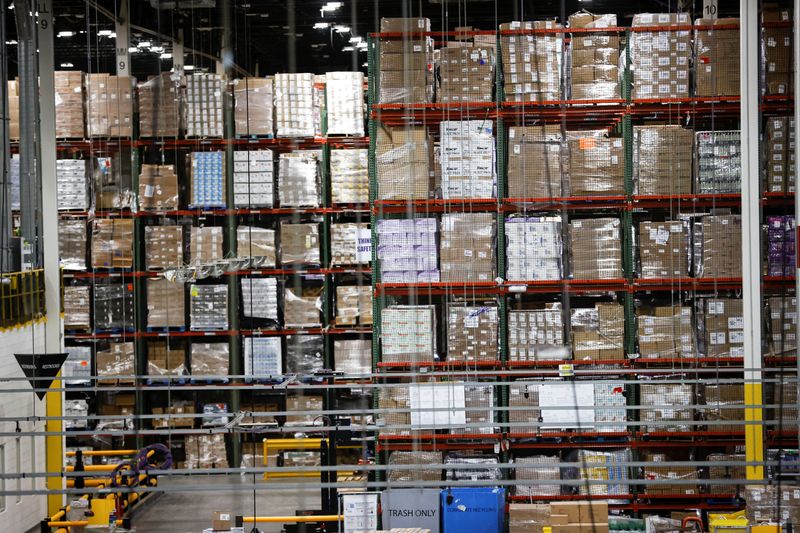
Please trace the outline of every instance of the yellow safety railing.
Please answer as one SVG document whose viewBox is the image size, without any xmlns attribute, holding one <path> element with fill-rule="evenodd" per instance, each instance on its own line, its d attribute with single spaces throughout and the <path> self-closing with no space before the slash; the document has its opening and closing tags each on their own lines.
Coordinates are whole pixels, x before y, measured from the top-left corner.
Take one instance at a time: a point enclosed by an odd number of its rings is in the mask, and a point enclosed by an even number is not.
<svg viewBox="0 0 800 533">
<path fill-rule="evenodd" d="M 44 270 L 38 269 L 30 271 L 0 274 L 0 329 L 11 328 L 23 325 L 44 317 L 46 313 L 45 300 Z"/>
</svg>

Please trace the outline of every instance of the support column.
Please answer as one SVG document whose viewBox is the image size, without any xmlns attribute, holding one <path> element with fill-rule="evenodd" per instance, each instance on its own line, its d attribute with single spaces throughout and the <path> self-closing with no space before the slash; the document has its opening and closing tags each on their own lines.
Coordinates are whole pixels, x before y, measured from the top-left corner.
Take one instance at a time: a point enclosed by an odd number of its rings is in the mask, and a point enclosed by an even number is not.
<svg viewBox="0 0 800 533">
<path fill-rule="evenodd" d="M 129 49 L 130 45 L 129 30 L 130 11 L 129 6 L 129 0 L 121 0 L 120 7 L 119 16 L 115 21 L 116 45 L 116 70 L 118 76 L 130 76 L 131 69 L 130 64 L 130 54 Z"/>
<path fill-rule="evenodd" d="M 760 31 L 758 3 L 751 0 L 740 0 L 740 46 L 741 90 L 742 202 L 742 252 L 744 347 L 744 371 L 745 429 L 746 459 L 748 463 L 764 463 L 763 399 L 762 378 L 762 337 L 760 251 L 760 219 L 759 129 L 760 123 L 759 104 L 760 98 L 759 81 Z M 746 466 L 746 479 L 755 481 L 764 479 L 764 464 Z"/>
</svg>

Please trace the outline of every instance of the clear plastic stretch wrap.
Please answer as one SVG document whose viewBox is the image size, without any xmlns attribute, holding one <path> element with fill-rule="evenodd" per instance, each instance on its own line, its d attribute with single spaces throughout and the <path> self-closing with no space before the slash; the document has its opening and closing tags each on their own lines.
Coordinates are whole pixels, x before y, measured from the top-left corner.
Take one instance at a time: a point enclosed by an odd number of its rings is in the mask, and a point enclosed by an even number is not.
<svg viewBox="0 0 800 533">
<path fill-rule="evenodd" d="M 627 495 L 631 493 L 631 489 L 628 484 L 629 476 L 629 468 L 627 464 L 632 461 L 631 449 L 623 449 L 606 452 L 579 449 L 567 452 L 564 458 L 565 462 L 576 462 L 582 464 L 579 468 L 571 467 L 562 469 L 562 478 L 580 481 L 577 487 L 577 493 L 582 496 L 606 496 Z M 606 483 L 598 484 L 587 484 L 586 481 L 600 481 Z"/>
<path fill-rule="evenodd" d="M 465 480 L 478 481 L 478 480 L 490 482 L 500 480 L 503 478 L 501 470 L 497 465 L 499 461 L 496 456 L 490 455 L 480 455 L 464 454 L 453 452 L 447 454 L 444 460 L 444 465 L 473 465 L 475 468 L 463 469 L 445 469 L 446 481 L 460 481 Z"/>
<path fill-rule="evenodd" d="M 89 209 L 88 182 L 88 176 L 87 161 L 83 159 L 57 159 L 56 164 L 57 186 L 57 203 L 59 211 L 70 210 L 86 211 Z"/>
<path fill-rule="evenodd" d="M 93 286 L 94 296 L 94 330 L 126 330 L 134 328 L 134 297 L 132 285 L 120 284 L 111 284 L 109 285 L 97 285 Z"/>
<path fill-rule="evenodd" d="M 378 240 L 377 256 L 380 262 L 381 280 L 386 283 L 411 283 L 428 281 L 439 282 L 437 234 L 438 224 L 436 218 L 417 218 L 415 219 L 380 219 L 377 226 Z"/>
<path fill-rule="evenodd" d="M 744 357 L 744 330 L 743 303 L 742 299 L 732 298 L 703 298 L 696 300 L 698 319 L 698 327 L 702 341 L 701 351 L 707 357 Z"/>
<path fill-rule="evenodd" d="M 595 431 L 602 433 L 605 432 L 626 432 L 628 428 L 625 423 L 627 420 L 627 398 L 624 381 L 618 381 L 616 382 L 598 382 L 594 384 L 594 405 L 596 409 L 595 414 Z"/>
<path fill-rule="evenodd" d="M 371 240 L 371 236 L 369 223 L 335 223 L 331 225 L 331 252 L 332 256 L 331 263 L 332 266 L 354 265 L 369 263 L 369 256 L 359 247 L 365 247 Z"/>
<path fill-rule="evenodd" d="M 767 216 L 767 251 L 767 275 L 779 277 L 794 275 L 796 270 L 796 226 L 794 216 L 790 215 Z"/>
<path fill-rule="evenodd" d="M 691 307 L 676 305 L 671 306 L 660 306 L 649 308 L 640 308 L 637 312 L 637 326 L 639 353 L 642 358 L 649 359 L 665 359 L 687 357 L 694 357 L 697 353 L 697 349 L 694 332 Z"/>
<path fill-rule="evenodd" d="M 767 94 L 772 95 L 793 95 L 794 88 L 793 29 L 790 27 L 793 19 L 793 9 L 771 3 L 763 5 L 760 16 L 765 24 L 762 30 L 761 54 L 762 60 L 762 82 Z"/>
<path fill-rule="evenodd" d="M 235 104 L 234 111 L 235 131 L 237 135 L 256 136 L 270 136 L 274 135 L 273 112 L 273 79 L 269 77 L 264 78 L 247 77 L 233 80 L 233 89 Z"/>
<path fill-rule="evenodd" d="M 765 191 L 772 193 L 778 193 L 782 192 L 791 193 L 796 191 L 795 176 L 796 172 L 795 151 L 796 138 L 794 117 L 770 117 L 765 119 L 766 123 L 762 145 L 764 152 Z"/>
<path fill-rule="evenodd" d="M 520 383 L 513 383 L 509 385 L 509 409 L 508 420 L 510 424 L 509 431 L 510 434 L 527 434 L 538 433 L 541 414 L 539 407 L 539 386 L 535 384 Z"/>
<path fill-rule="evenodd" d="M 378 409 L 382 411 L 393 411 L 391 412 L 381 412 L 378 416 L 378 424 L 381 425 L 381 434 L 392 435 L 410 435 L 411 432 L 409 428 L 411 423 L 410 412 L 410 395 L 408 385 L 400 385 L 386 388 L 380 391 L 378 402 Z"/>
<path fill-rule="evenodd" d="M 495 47 L 474 45 L 462 47 L 446 47 L 440 49 L 438 63 L 440 84 L 437 91 L 437 101 L 445 103 L 491 102 L 493 98 L 493 90 L 495 79 Z"/>
<path fill-rule="evenodd" d="M 153 429 L 165 429 L 169 428 L 174 429 L 181 428 L 190 429 L 194 427 L 194 421 L 195 407 L 193 403 L 187 402 L 177 401 L 166 407 L 152 407 L 152 413 L 155 415 L 167 415 L 163 418 L 152 418 Z"/>
<path fill-rule="evenodd" d="M 64 402 L 64 430 L 76 430 L 87 429 L 89 412 L 89 406 L 87 400 L 74 400 L 66 399 Z"/>
<path fill-rule="evenodd" d="M 93 181 L 94 211 L 131 209 L 136 209 L 135 192 L 132 188 L 131 178 L 132 173 L 130 156 L 123 157 L 121 153 L 116 153 L 109 157 L 95 157 L 93 165 L 90 165 L 90 176 Z"/>
<path fill-rule="evenodd" d="M 168 225 L 160 226 L 147 226 L 144 228 L 145 242 L 145 261 L 148 270 L 157 270 L 173 268 L 180 268 L 183 264 L 183 226 L 179 225 L 170 226 Z"/>
<path fill-rule="evenodd" d="M 225 180 L 224 175 L 225 169 L 224 152 L 216 151 L 214 152 L 192 152 L 189 157 L 190 175 L 190 191 L 189 208 L 216 208 L 225 207 Z"/>
<path fill-rule="evenodd" d="M 569 196 L 619 196 L 625 194 L 624 177 L 625 158 L 622 138 L 609 138 L 606 130 L 586 130 L 584 131 L 567 131 L 566 134 L 569 157 Z"/>
<path fill-rule="evenodd" d="M 242 277 L 241 276 L 242 299 L 241 304 L 243 317 L 245 317 L 269 319 L 277 323 L 278 319 L 278 286 L 277 279 L 273 277 L 262 278 Z"/>
<path fill-rule="evenodd" d="M 699 487 L 697 483 L 698 471 L 696 467 L 690 466 L 657 466 L 657 463 L 680 460 L 668 454 L 646 452 L 642 455 L 642 460 L 652 463 L 642 468 L 642 479 L 650 481 L 667 481 L 667 484 L 644 484 L 644 490 L 647 494 L 662 495 L 699 495 Z"/>
<path fill-rule="evenodd" d="M 67 330 L 87 330 L 91 328 L 91 287 L 84 285 L 78 285 L 74 286 L 65 286 L 63 289 L 64 321 L 64 328 Z"/>
<path fill-rule="evenodd" d="M 731 432 L 738 433 L 745 430 L 744 415 L 744 391 L 742 386 L 738 384 L 723 384 L 705 383 L 702 388 L 705 407 L 701 412 L 702 418 L 709 422 L 707 430 L 713 432 Z"/>
<path fill-rule="evenodd" d="M 191 284 L 190 289 L 190 327 L 192 331 L 224 330 L 228 329 L 228 285 L 209 285 Z"/>
<path fill-rule="evenodd" d="M 434 466 L 443 464 L 443 456 L 442 452 L 429 451 L 394 451 L 389 455 L 388 466 L 388 482 L 433 481 L 440 481 L 442 478 L 442 471 Z M 429 465 L 433 468 L 421 469 L 403 469 L 403 466 L 408 466 L 411 465 Z"/>
<path fill-rule="evenodd" d="M 273 151 L 265 149 L 266 150 L 238 150 L 233 153 L 234 157 L 233 183 L 234 191 L 234 207 L 272 207 L 274 203 L 274 170 Z"/>
<path fill-rule="evenodd" d="M 277 137 L 313 137 L 315 133 L 315 124 L 314 119 L 315 109 L 313 91 L 314 75 L 309 73 L 295 73 L 291 74 L 279 73 L 274 76 L 274 94 L 276 127 Z"/>
<path fill-rule="evenodd" d="M 219 226 L 206 226 L 204 227 L 192 226 L 190 232 L 189 255 L 189 261 L 193 264 L 197 264 L 212 263 L 223 258 L 223 228 Z"/>
<path fill-rule="evenodd" d="M 135 79 L 128 76 L 117 76 L 101 73 L 91 73 L 86 76 L 88 133 L 90 137 L 131 137 L 133 132 L 134 102 L 134 95 Z"/>
<path fill-rule="evenodd" d="M 146 280 L 147 286 L 147 328 L 186 328 L 185 308 L 184 284 L 170 281 L 162 278 L 152 278 Z"/>
<path fill-rule="evenodd" d="M 745 454 L 709 453 L 706 459 L 710 464 L 708 468 L 709 479 L 714 480 L 742 480 L 746 479 L 746 467 L 743 465 L 725 465 L 719 463 L 745 463 L 747 460 Z M 743 485 L 719 484 L 709 484 L 706 490 L 711 494 L 739 495 L 742 491 Z M 741 431 L 741 427 L 736 430 Z"/>
<path fill-rule="evenodd" d="M 507 279 L 513 281 L 544 280 L 557 280 L 562 279 L 563 268 L 562 261 L 562 223 L 560 217 L 516 217 L 505 219 L 505 229 L 507 244 L 506 252 L 507 260 Z"/>
<path fill-rule="evenodd" d="M 229 423 L 229 418 L 226 414 L 228 411 L 228 405 L 225 403 L 207 403 L 202 406 L 202 427 L 219 427 L 224 426 Z"/>
<path fill-rule="evenodd" d="M 133 239 L 134 221 L 130 219 L 95 219 L 92 223 L 92 268 L 131 268 L 133 264 Z"/>
<path fill-rule="evenodd" d="M 741 191 L 741 134 L 739 130 L 729 131 L 696 131 L 695 167 L 696 184 L 695 192 L 702 194 L 716 194 L 737 193 Z"/>
<path fill-rule="evenodd" d="M 229 375 L 229 344 L 226 342 L 211 343 L 193 342 L 191 346 L 190 368 L 192 375 L 197 377 L 210 376 L 215 376 L 218 378 Z"/>
<path fill-rule="evenodd" d="M 326 81 L 327 135 L 347 135 L 360 137 L 364 135 L 364 74 L 360 72 L 326 72 Z"/>
<path fill-rule="evenodd" d="M 598 303 L 592 308 L 572 308 L 571 313 L 572 351 L 575 360 L 624 360 L 624 328 L 625 322 L 624 307 L 616 303 Z"/>
<path fill-rule="evenodd" d="M 135 367 L 134 346 L 132 342 L 124 342 L 122 343 L 110 343 L 108 349 L 101 350 L 97 350 L 96 355 L 96 368 L 99 384 L 135 383 L 132 376 L 136 375 Z"/>
<path fill-rule="evenodd" d="M 286 339 L 286 373 L 308 376 L 316 373 L 324 369 L 324 360 L 323 356 L 324 348 L 322 335 L 289 335 Z"/>
<path fill-rule="evenodd" d="M 179 193 L 178 178 L 174 165 L 161 165 L 143 164 L 139 177 L 138 207 L 144 211 L 158 211 L 177 210 L 179 206 Z"/>
<path fill-rule="evenodd" d="M 559 125 L 550 124 L 535 126 L 514 126 L 509 128 L 508 139 L 508 197 L 521 199 L 526 198 L 546 198 L 559 197 L 567 190 L 568 166 L 569 162 L 566 142 Z"/>
<path fill-rule="evenodd" d="M 86 117 L 85 100 L 84 73 L 79 71 L 54 71 L 55 97 L 55 138 L 82 139 L 86 138 L 86 126 L 85 121 Z"/>
<path fill-rule="evenodd" d="M 767 298 L 767 308 L 764 313 L 768 314 L 766 322 L 769 328 L 769 334 L 768 343 L 769 353 L 776 356 L 795 352 L 797 344 L 797 338 L 796 334 L 797 326 L 796 297 L 774 296 Z"/>
<path fill-rule="evenodd" d="M 485 385 L 465 385 L 465 415 L 466 427 L 450 427 L 450 434 L 478 434 L 489 435 L 497 432 L 497 428 L 494 424 L 494 410 L 495 402 L 494 387 L 490 384 Z"/>
<path fill-rule="evenodd" d="M 223 77 L 215 74 L 195 73 L 186 77 L 185 124 L 187 137 L 223 137 L 223 96 L 225 89 Z"/>
<path fill-rule="evenodd" d="M 186 464 L 186 469 L 197 469 L 228 468 L 224 434 L 211 434 L 209 435 L 191 435 L 187 436 L 185 442 Z"/>
<path fill-rule="evenodd" d="M 428 103 L 433 101 L 433 86 L 434 76 L 430 69 L 434 58 L 434 45 L 432 37 L 407 35 L 400 38 L 382 38 L 379 43 L 379 103 Z M 381 18 L 381 32 L 404 33 L 429 32 L 431 28 L 429 18 Z"/>
<path fill-rule="evenodd" d="M 187 374 L 186 361 L 186 352 L 184 347 L 171 347 L 168 342 L 156 341 L 147 342 L 147 359 L 148 375 L 153 376 L 181 376 Z"/>
<path fill-rule="evenodd" d="M 286 412 L 298 412 L 298 414 L 286 415 L 286 426 L 302 426 L 321 425 L 322 421 L 320 415 L 323 411 L 323 400 L 322 396 L 310 395 L 305 395 L 301 393 L 297 393 L 293 394 L 289 393 L 286 398 Z"/>
<path fill-rule="evenodd" d="M 693 131 L 677 125 L 638 125 L 633 127 L 633 176 L 635 191 L 640 195 L 680 195 L 691 194 L 693 166 L 692 148 L 694 137 Z"/>
<path fill-rule="evenodd" d="M 710 19 L 700 18 L 695 21 L 695 26 L 710 27 L 695 30 L 694 46 L 695 56 L 695 80 L 697 96 L 738 96 L 740 92 L 740 53 L 739 18 L 718 18 Z M 723 26 L 734 26 L 727 28 Z"/>
<path fill-rule="evenodd" d="M 495 215 L 491 213 L 447 213 L 442 215 L 441 224 L 440 256 L 441 270 L 441 282 L 487 282 L 495 279 Z"/>
<path fill-rule="evenodd" d="M 86 270 L 87 245 L 88 241 L 87 232 L 87 221 L 81 218 L 71 219 L 61 218 L 58 223 L 59 254 L 60 258 L 60 266 L 65 270 Z"/>
<path fill-rule="evenodd" d="M 583 219 L 573 220 L 569 225 L 569 230 L 572 270 L 572 278 L 576 280 L 609 279 L 619 279 L 623 277 L 620 223 L 619 218 L 597 218 L 595 219 Z"/>
<path fill-rule="evenodd" d="M 9 169 L 9 189 L 10 187 L 9 195 L 12 210 L 20 210 L 20 158 L 19 154 L 11 154 Z"/>
<path fill-rule="evenodd" d="M 538 35 L 526 34 L 505 35 L 501 32 L 512 30 L 524 30 L 559 29 L 564 27 L 552 20 L 524 22 L 518 21 L 500 24 L 502 64 L 505 81 L 505 96 L 507 101 L 526 102 L 536 102 L 557 101 L 562 99 L 562 90 L 561 79 L 564 39 L 563 33 L 550 33 Z"/>
<path fill-rule="evenodd" d="M 19 83 L 16 79 L 7 81 L 8 107 L 8 138 L 13 141 L 19 140 L 20 134 L 20 128 Z"/>
<path fill-rule="evenodd" d="M 375 158 L 378 172 L 377 181 L 377 200 L 427 200 L 431 191 L 431 177 L 429 173 L 429 140 L 427 130 L 423 127 L 401 127 L 379 126 L 376 139 Z"/>
<path fill-rule="evenodd" d="M 381 337 L 383 361 L 388 362 L 423 362 L 431 361 L 437 358 L 436 344 L 436 309 L 434 305 L 394 305 L 386 308 L 381 315 Z"/>
<path fill-rule="evenodd" d="M 287 287 L 284 291 L 284 326 L 288 328 L 321 327 L 321 319 L 320 314 L 322 303 L 321 298 L 319 294 L 312 294 L 313 290 L 307 295 L 302 292 L 298 294 L 294 290 Z"/>
<path fill-rule="evenodd" d="M 515 362 L 545 360 L 565 360 L 570 358 L 570 348 L 565 341 L 562 315 L 563 311 L 560 303 L 546 304 L 546 308 L 533 310 L 512 310 L 508 312 L 508 340 L 509 360 Z"/>
<path fill-rule="evenodd" d="M 508 517 L 509 533 L 543 533 L 543 527 L 549 527 L 551 513 L 549 504 L 531 503 L 510 503 L 508 507 Z"/>
<path fill-rule="evenodd" d="M 620 39 L 618 33 L 614 32 L 605 33 L 597 32 L 584 33 L 576 32 L 571 35 L 570 45 L 571 55 L 571 100 L 594 100 L 617 99 L 621 97 L 620 87 L 619 58 Z M 617 17 L 613 14 L 592 14 L 583 10 L 568 17 L 568 29 L 593 29 L 612 28 L 617 26 Z"/>
<path fill-rule="evenodd" d="M 354 375 L 367 374 L 371 373 L 372 355 L 371 341 L 367 339 L 346 339 L 344 340 L 334 340 L 334 363 L 336 371 L 342 372 L 346 375 L 352 374 Z"/>
<path fill-rule="evenodd" d="M 797 387 L 797 383 L 789 381 L 774 384 L 770 403 L 776 407 L 767 410 L 767 419 L 775 421 L 772 425 L 774 429 L 789 431 L 796 431 L 798 426 Z M 766 394 L 764 398 L 770 398 Z"/>
<path fill-rule="evenodd" d="M 688 227 L 684 221 L 666 221 L 662 222 L 644 221 L 639 224 L 638 230 L 639 243 L 640 277 L 644 279 L 655 279 L 686 278 L 689 274 L 689 268 Z"/>
<path fill-rule="evenodd" d="M 561 494 L 561 486 L 557 484 L 547 484 L 548 481 L 561 481 L 560 462 L 558 456 L 533 455 L 533 456 L 515 458 L 514 462 L 517 466 L 514 471 L 516 484 L 514 488 L 514 495 L 527 497 L 542 496 L 556 496 Z"/>
<path fill-rule="evenodd" d="M 262 378 L 270 376 L 280 376 L 283 372 L 281 339 L 278 337 L 243 337 L 244 355 L 244 374 L 247 376 L 257 376 Z"/>
<path fill-rule="evenodd" d="M 64 381 L 66 386 L 75 385 L 89 385 L 91 382 L 90 378 L 93 374 L 92 363 L 92 350 L 91 346 L 68 346 L 64 348 L 68 355 L 62 367 L 62 377 L 67 378 L 78 378 L 76 379 L 69 379 Z"/>
<path fill-rule="evenodd" d="M 633 16 L 632 28 L 656 26 L 664 27 L 659 31 L 632 31 L 629 49 L 632 63 L 631 68 L 633 76 L 633 98 L 638 99 L 665 98 L 685 98 L 689 96 L 689 67 L 692 53 L 691 44 L 691 33 L 690 29 L 671 30 L 669 26 L 691 26 L 691 20 L 688 13 L 661 13 L 655 14 L 641 13 Z"/>
<path fill-rule="evenodd" d="M 694 410 L 691 406 L 697 403 L 694 384 L 663 384 L 653 383 L 640 385 L 640 419 L 643 423 L 643 430 L 647 432 L 681 432 L 696 431 L 695 425 L 691 423 L 694 419 Z"/>
<path fill-rule="evenodd" d="M 492 122 L 487 120 L 473 120 L 469 121 L 440 121 L 440 154 L 442 193 L 444 199 L 474 198 L 492 198 L 496 197 L 495 149 L 494 128 Z"/>
<path fill-rule="evenodd" d="M 498 360 L 498 312 L 497 307 L 492 305 L 480 306 L 466 306 L 457 302 L 448 306 L 447 321 L 447 360 L 461 362 L 494 361 Z"/>
<path fill-rule="evenodd" d="M 280 226 L 281 260 L 281 265 L 320 265 L 319 223 L 312 223 L 294 224 L 282 221 Z"/>
<path fill-rule="evenodd" d="M 333 204 L 367 203 L 369 199 L 368 149 L 330 149 L 330 158 L 331 200 Z"/>
<path fill-rule="evenodd" d="M 364 326 L 372 324 L 372 288 L 368 285 L 360 286 L 336 286 L 336 325 L 362 325 Z"/>
<path fill-rule="evenodd" d="M 139 111 L 139 137 L 168 137 L 177 138 L 179 133 L 181 84 L 180 76 L 176 73 L 164 72 L 138 85 Z"/>
<path fill-rule="evenodd" d="M 276 267 L 276 247 L 275 230 L 251 226 L 237 226 L 237 257 L 242 258 L 252 258 L 257 260 L 254 266 L 272 268 Z"/>
<path fill-rule="evenodd" d="M 785 483 L 784 484 L 762 485 L 748 485 L 745 489 L 744 497 L 746 501 L 746 515 L 749 524 L 755 525 L 787 523 L 795 524 L 800 523 L 800 485 Z"/>
<path fill-rule="evenodd" d="M 692 235 L 694 276 L 701 278 L 726 278 L 741 277 L 742 271 L 741 215 L 709 215 L 694 220 Z"/>
</svg>

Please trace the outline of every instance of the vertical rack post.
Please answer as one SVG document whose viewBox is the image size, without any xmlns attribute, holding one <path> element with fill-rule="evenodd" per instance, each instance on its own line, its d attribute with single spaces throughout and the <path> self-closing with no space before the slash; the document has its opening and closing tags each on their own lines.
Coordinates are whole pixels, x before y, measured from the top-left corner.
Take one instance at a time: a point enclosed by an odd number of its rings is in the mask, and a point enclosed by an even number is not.
<svg viewBox="0 0 800 533">
<path fill-rule="evenodd" d="M 797 296 L 800 296 L 800 261 L 796 260 L 800 257 L 800 250 L 796 250 L 795 295 L 796 305 L 794 311 L 798 317 L 800 312 L 800 301 Z M 800 102 L 800 85 L 794 82 L 794 102 L 793 115 L 795 127 L 795 131 L 797 131 L 797 125 L 800 124 L 800 107 L 797 102 Z M 795 36 L 800 36 L 800 0 L 794 0 L 793 19 L 793 27 Z M 800 39 L 795 37 L 793 41 L 794 50 L 792 71 L 796 73 L 800 71 Z M 794 197 L 794 207 L 795 227 L 800 219 L 800 196 L 795 192 Z M 800 182 L 800 165 L 795 165 L 795 191 Z M 800 379 L 800 357 L 796 357 L 796 377 Z M 794 400 L 800 404 L 800 385 L 797 389 L 798 397 Z M 795 336 L 795 340 L 800 332 L 800 327 L 796 327 Z M 800 443 L 800 425 L 798 425 L 798 440 Z"/>
</svg>

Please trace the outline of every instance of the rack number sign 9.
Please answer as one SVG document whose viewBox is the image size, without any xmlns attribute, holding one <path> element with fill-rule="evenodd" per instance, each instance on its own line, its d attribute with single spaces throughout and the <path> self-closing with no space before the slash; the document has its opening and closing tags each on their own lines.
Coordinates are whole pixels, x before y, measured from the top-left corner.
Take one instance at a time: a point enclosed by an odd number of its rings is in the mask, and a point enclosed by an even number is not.
<svg viewBox="0 0 800 533">
<path fill-rule="evenodd" d="M 718 0 L 703 0 L 703 17 L 709 19 L 716 19 L 718 15 Z"/>
</svg>

